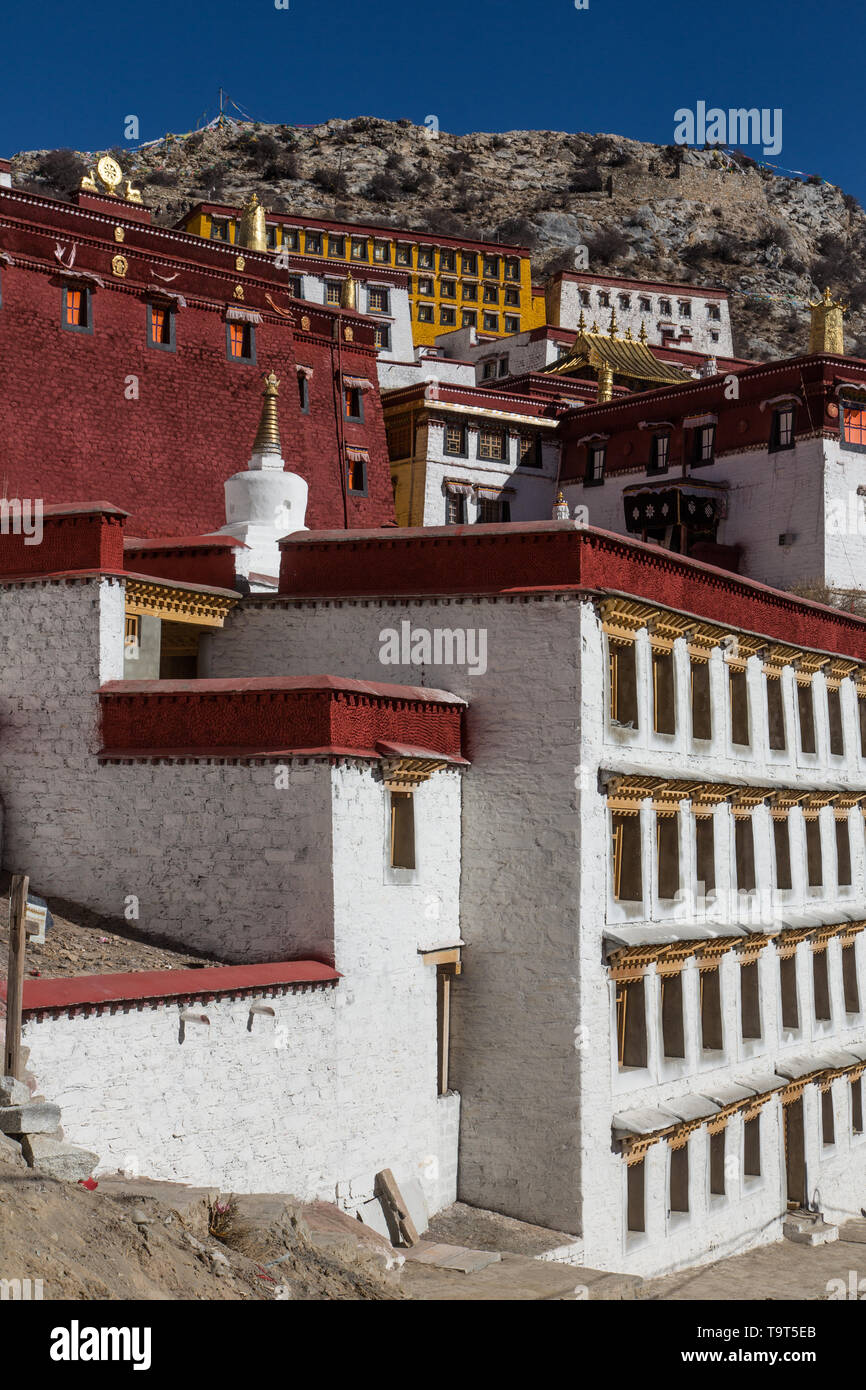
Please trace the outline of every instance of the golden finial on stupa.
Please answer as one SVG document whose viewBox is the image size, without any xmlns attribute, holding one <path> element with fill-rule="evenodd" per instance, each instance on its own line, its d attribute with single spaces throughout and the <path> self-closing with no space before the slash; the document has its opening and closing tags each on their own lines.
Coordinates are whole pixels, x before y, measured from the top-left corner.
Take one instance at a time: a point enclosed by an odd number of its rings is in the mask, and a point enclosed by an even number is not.
<svg viewBox="0 0 866 1390">
<path fill-rule="evenodd" d="M 648 337 L 645 324 L 642 321 L 640 328 L 638 339 L 641 343 L 646 343 Z"/>
<path fill-rule="evenodd" d="M 281 449 L 277 405 L 278 391 L 280 383 L 274 372 L 271 371 L 264 376 L 265 387 L 263 393 L 263 403 L 258 428 L 253 446 L 253 454 L 262 454 L 281 455 Z"/>
<path fill-rule="evenodd" d="M 827 286 L 821 299 L 815 302 L 809 301 L 808 306 L 811 312 L 811 322 L 809 348 L 809 353 L 828 353 L 844 355 L 843 324 L 842 319 L 847 307 L 839 301 L 834 301 Z"/>
<path fill-rule="evenodd" d="M 260 205 L 256 194 L 252 193 L 251 197 L 243 207 L 235 244 L 256 251 L 267 252 L 267 237 L 264 207 Z"/>
<path fill-rule="evenodd" d="M 611 400 L 613 396 L 613 371 L 609 364 L 605 363 L 601 363 L 598 369 L 598 380 L 597 403 L 603 403 Z"/>
<path fill-rule="evenodd" d="M 357 283 L 354 278 L 350 268 L 347 275 L 341 287 L 340 298 L 340 307 L 356 310 L 357 304 Z"/>
<path fill-rule="evenodd" d="M 618 323 L 616 318 L 615 307 L 612 308 L 609 326 L 609 336 L 616 339 L 617 335 Z"/>
<path fill-rule="evenodd" d="M 577 331 L 581 333 L 585 332 L 586 327 L 586 323 L 584 314 L 582 308 L 581 310 L 577 327 Z"/>
</svg>

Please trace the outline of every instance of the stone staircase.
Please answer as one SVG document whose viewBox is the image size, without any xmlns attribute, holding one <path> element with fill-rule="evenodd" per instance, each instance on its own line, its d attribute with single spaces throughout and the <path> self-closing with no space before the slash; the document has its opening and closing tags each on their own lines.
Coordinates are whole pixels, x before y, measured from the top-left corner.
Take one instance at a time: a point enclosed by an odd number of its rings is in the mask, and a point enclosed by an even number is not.
<svg viewBox="0 0 866 1390">
<path fill-rule="evenodd" d="M 7 1076 L 0 1076 L 0 1152 L 10 1158 L 24 1161 L 30 1167 L 59 1180 L 75 1182 L 88 1178 L 98 1162 L 98 1155 L 65 1142 L 62 1128 L 60 1108 L 36 1093 L 37 1082 L 32 1073 L 25 1069 L 22 1080 Z M 26 1067 L 29 1048 L 22 1050 L 22 1060 Z"/>
<path fill-rule="evenodd" d="M 783 1236 L 795 1243 L 811 1246 L 817 1246 L 837 1241 L 839 1237 L 839 1227 L 824 1221 L 822 1213 L 807 1211 L 801 1209 L 789 1212 L 783 1226 Z"/>
</svg>

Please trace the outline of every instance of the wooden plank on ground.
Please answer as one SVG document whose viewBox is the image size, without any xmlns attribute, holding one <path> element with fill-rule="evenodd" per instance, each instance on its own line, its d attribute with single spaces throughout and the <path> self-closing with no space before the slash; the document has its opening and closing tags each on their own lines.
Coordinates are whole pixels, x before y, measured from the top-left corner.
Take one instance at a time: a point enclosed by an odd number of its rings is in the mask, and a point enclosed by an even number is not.
<svg viewBox="0 0 866 1390">
<path fill-rule="evenodd" d="M 14 875 L 11 883 L 5 1038 L 3 1064 L 3 1074 L 21 1079 L 21 1034 L 23 1003 L 23 986 L 25 962 L 26 930 L 25 920 L 29 882 L 28 875 Z"/>
<path fill-rule="evenodd" d="M 389 1226 L 393 1225 L 400 1244 L 408 1246 L 416 1246 L 420 1238 L 398 1186 L 390 1168 L 376 1173 L 374 1191 L 378 1197 L 389 1220 Z"/>
</svg>

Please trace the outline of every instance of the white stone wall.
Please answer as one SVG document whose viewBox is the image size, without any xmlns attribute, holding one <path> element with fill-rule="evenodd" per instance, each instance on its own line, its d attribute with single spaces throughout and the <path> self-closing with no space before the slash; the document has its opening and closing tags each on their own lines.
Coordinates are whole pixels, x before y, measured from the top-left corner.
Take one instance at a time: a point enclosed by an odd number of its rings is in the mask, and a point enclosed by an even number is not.
<svg viewBox="0 0 866 1390">
<path fill-rule="evenodd" d="M 423 522 L 427 526 L 447 525 L 447 496 L 444 484 L 447 479 L 485 488 L 511 489 L 503 494 L 510 502 L 510 520 L 515 521 L 549 520 L 555 496 L 561 445 L 550 437 L 550 431 L 542 432 L 541 467 L 534 467 L 520 462 L 519 452 L 521 435 L 530 436 L 536 432 L 529 425 L 523 429 L 498 425 L 496 421 L 483 422 L 493 428 L 504 428 L 506 436 L 506 459 L 496 461 L 479 458 L 479 429 L 470 424 L 466 430 L 467 458 L 444 453 L 445 419 L 431 416 L 426 430 L 427 450 Z M 466 497 L 467 524 L 479 521 L 480 505 L 478 496 Z"/>
<path fill-rule="evenodd" d="M 368 277 L 356 278 L 357 311 L 369 315 L 371 319 L 390 328 L 390 346 L 379 350 L 379 361 L 412 361 L 414 350 L 411 311 L 407 285 L 395 285 L 391 280 L 378 279 L 372 272 Z M 315 303 L 328 304 L 327 291 L 328 281 L 344 283 L 348 267 L 345 263 L 337 262 L 330 266 L 325 262 L 315 274 L 306 269 L 301 275 L 301 298 Z M 386 289 L 389 296 L 389 313 L 371 312 L 369 308 L 369 292 L 371 287 Z M 353 266 L 353 272 L 357 274 L 357 268 Z"/>
<path fill-rule="evenodd" d="M 766 446 L 737 455 L 726 454 L 694 473 L 695 482 L 728 485 L 727 518 L 720 523 L 716 539 L 723 544 L 743 546 L 739 572 L 776 587 L 785 588 L 814 580 L 843 588 L 863 588 L 866 571 L 866 499 L 856 489 L 866 486 L 866 454 L 842 449 L 836 440 L 813 438 L 800 441 L 793 450 L 769 452 Z M 573 509 L 576 504 L 588 507 L 588 524 L 626 534 L 623 490 L 649 480 L 643 471 L 609 475 L 602 486 L 586 488 L 579 482 L 563 486 L 563 494 Z M 794 536 L 791 544 L 778 544 L 781 534 Z M 650 481 L 664 483 L 664 475 L 653 475 Z M 672 470 L 669 476 L 672 482 L 680 476 Z"/>
<path fill-rule="evenodd" d="M 579 821 L 575 814 L 575 780 L 582 710 L 576 601 L 551 599 L 541 601 L 469 599 L 401 603 L 380 601 L 252 607 L 232 614 L 226 631 L 216 634 L 211 651 L 212 675 L 269 674 L 284 668 L 287 658 L 301 668 L 313 661 L 337 674 L 353 673 L 362 679 L 431 684 L 469 699 L 469 755 L 473 764 L 463 781 L 461 932 L 466 941 L 464 974 L 453 985 L 452 1077 L 462 1099 L 459 1195 L 464 1201 L 566 1231 L 579 1232 L 581 1178 L 578 1067 L 574 1030 L 580 1019 L 578 876 Z M 485 675 L 471 676 L 466 666 L 382 666 L 380 632 L 408 617 L 414 627 L 472 628 L 486 634 L 488 669 Z"/>
<path fill-rule="evenodd" d="M 469 386 L 475 385 L 475 369 L 472 363 L 442 357 L 417 355 L 404 361 L 390 361 L 380 355 L 378 361 L 378 378 L 381 392 L 437 382 Z"/>
<path fill-rule="evenodd" d="M 588 329 L 595 320 L 601 332 L 607 332 L 612 308 L 615 308 L 620 336 L 629 328 L 636 338 L 644 325 L 649 345 L 663 346 L 666 340 L 662 336 L 662 326 L 674 329 L 677 337 L 667 340 L 670 346 L 680 346 L 709 355 L 730 356 L 733 351 L 728 301 L 724 298 L 704 297 L 699 287 L 682 286 L 677 290 L 668 290 L 649 285 L 640 288 L 616 286 L 589 280 L 580 282 L 564 278 L 556 283 L 558 306 L 554 295 L 553 313 L 549 310 L 551 322 L 560 327 L 576 331 L 582 311 Z M 679 334 L 684 330 L 691 332 L 691 342 L 681 342 Z M 718 308 L 720 313 L 718 321 L 709 317 L 710 306 Z M 649 299 L 651 308 L 646 311 L 640 309 L 640 298 Z M 662 300 L 670 303 L 671 313 L 662 313 Z M 589 292 L 589 304 L 583 304 L 580 291 Z M 683 304 L 690 305 L 690 316 L 682 311 Z M 606 305 L 602 302 L 605 295 L 610 302 Z M 623 296 L 628 297 L 628 307 L 623 302 Z"/>
<path fill-rule="evenodd" d="M 683 1219 L 667 1219 L 667 1145 L 653 1145 L 648 1158 L 647 1235 L 634 1241 L 625 1230 L 625 1161 L 610 1143 L 613 1114 L 643 1105 L 662 1105 L 712 1083 L 772 1072 L 777 1061 L 865 1042 L 866 1019 L 843 1012 L 838 941 L 830 945 L 833 1021 L 815 1020 L 807 949 L 800 970 L 801 1026 L 794 1034 L 780 1030 L 778 967 L 773 946 L 761 958 L 763 1037 L 746 1042 L 740 1037 L 737 961 L 728 955 L 721 964 L 727 1046 L 719 1057 L 697 1051 L 697 971 L 685 966 L 687 1058 L 678 1064 L 660 1056 L 657 979 L 648 974 L 649 1065 L 637 1074 L 617 1070 L 614 995 L 602 957 L 605 930 L 631 924 L 696 920 L 694 830 L 688 806 L 681 815 L 682 902 L 661 902 L 653 889 L 652 820 L 644 808 L 644 904 L 614 904 L 610 886 L 610 830 L 600 770 L 803 789 L 866 787 L 852 686 L 842 682 L 845 757 L 830 755 L 825 681 L 814 677 L 817 754 L 800 753 L 792 672 L 782 675 L 788 744 L 784 751 L 769 750 L 764 676 L 756 658 L 748 664 L 751 748 L 732 744 L 724 653 L 710 659 L 714 737 L 699 745 L 690 738 L 688 661 L 683 642 L 676 646 L 677 734 L 652 733 L 650 648 L 646 632 L 638 633 L 639 725 L 634 732 L 609 727 L 607 709 L 605 640 L 592 604 L 552 598 L 492 599 L 293 601 L 235 611 L 212 647 L 214 675 L 276 674 L 288 653 L 302 665 L 315 657 L 338 674 L 437 685 L 466 697 L 470 769 L 464 781 L 461 916 L 466 968 L 456 987 L 452 1067 L 462 1106 L 459 1194 L 465 1201 L 583 1235 L 586 1263 L 648 1274 L 716 1257 L 778 1237 L 784 1198 L 779 1102 L 771 1101 L 762 1113 L 762 1178 L 753 1181 L 738 1171 L 722 1204 L 709 1197 L 704 1129 L 691 1138 L 692 1211 Z M 802 812 L 791 813 L 793 888 L 773 906 L 786 912 L 821 909 L 830 919 L 866 917 L 866 854 L 861 813 L 852 813 L 852 887 L 838 888 L 831 811 L 822 811 L 824 888 L 808 888 Z M 378 659 L 381 631 L 406 619 L 416 628 L 480 628 L 487 636 L 488 671 L 483 677 L 454 666 L 383 668 Z M 806 1110 L 808 1175 L 830 1219 L 842 1212 L 866 1179 L 866 1147 L 838 1121 L 834 1153 L 821 1152 L 811 1087 Z M 732 890 L 733 831 L 729 809 L 715 812 L 719 888 Z M 773 888 L 769 813 L 763 807 L 754 814 L 759 891 Z M 866 943 L 857 938 L 861 1000 L 866 998 Z M 731 1153 L 741 1144 L 736 1119 L 729 1128 Z"/>
<path fill-rule="evenodd" d="M 69 1138 L 93 1146 L 109 1169 L 135 1151 L 149 1176 L 316 1194 L 363 1200 L 379 1167 L 420 1178 L 433 1205 L 454 1200 L 457 1098 L 437 1098 L 435 967 L 425 965 L 419 951 L 456 944 L 458 928 L 460 773 L 439 771 L 414 793 L 418 868 L 395 875 L 388 863 L 388 797 L 377 768 L 365 761 L 98 765 L 97 686 L 122 671 L 123 587 L 115 582 L 95 581 L 65 585 L 31 584 L 0 590 L 0 645 L 6 656 L 0 676 L 0 718 L 4 741 L 0 793 L 6 809 L 4 867 L 29 873 L 34 888 L 128 920 L 143 932 L 242 963 L 307 956 L 334 958 L 343 978 L 335 992 L 278 998 L 273 1004 L 290 1043 L 258 1042 L 265 1025 L 259 1018 L 248 1035 L 246 1004 L 215 1003 L 210 1030 L 187 1029 L 180 1043 L 176 1006 L 28 1025 L 31 1062 L 43 1090 L 62 1106 Z"/>
</svg>

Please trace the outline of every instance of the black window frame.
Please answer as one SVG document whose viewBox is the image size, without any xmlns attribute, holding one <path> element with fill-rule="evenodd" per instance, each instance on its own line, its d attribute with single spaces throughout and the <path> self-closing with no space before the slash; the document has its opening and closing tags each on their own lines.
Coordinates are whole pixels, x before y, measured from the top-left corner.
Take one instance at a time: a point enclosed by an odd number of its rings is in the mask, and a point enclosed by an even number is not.
<svg viewBox="0 0 866 1390">
<path fill-rule="evenodd" d="M 520 323 L 520 315 L 504 314 L 504 330 L 506 334 L 521 332 Z"/>
<path fill-rule="evenodd" d="M 488 498 L 482 497 L 478 498 L 476 524 L 503 524 L 511 521 L 510 506 L 510 498 L 501 496 L 496 498 Z M 495 517 L 485 516 L 485 510 L 496 508 L 499 512 Z"/>
<path fill-rule="evenodd" d="M 605 483 L 607 442 L 595 442 L 587 445 L 587 452 L 586 465 L 583 482 L 585 487 L 601 486 Z M 595 466 L 595 459 L 599 453 L 601 457 L 601 467 L 598 471 Z"/>
<path fill-rule="evenodd" d="M 367 286 L 367 312 L 371 315 L 390 315 L 391 311 L 390 289 L 379 285 Z M 370 301 L 370 295 L 375 294 L 383 296 L 383 308 L 373 308 Z"/>
<path fill-rule="evenodd" d="M 463 328 L 470 327 L 477 328 L 477 310 L 461 309 L 461 325 Z"/>
<path fill-rule="evenodd" d="M 716 423 L 710 423 L 705 425 L 695 426 L 692 432 L 691 461 L 690 465 L 692 469 L 709 466 L 715 462 L 716 434 L 717 427 Z M 711 447 L 708 458 L 703 456 L 703 436 L 707 430 L 712 431 Z"/>
<path fill-rule="evenodd" d="M 309 381 L 306 374 L 299 371 L 297 374 L 300 412 L 303 414 L 310 414 L 311 410 L 309 385 Z"/>
<path fill-rule="evenodd" d="M 351 459 L 346 457 L 346 481 L 347 495 L 354 497 L 367 497 L 369 493 L 369 474 L 366 459 Z M 357 488 L 352 486 L 352 470 L 359 467 L 362 471 L 363 487 Z"/>
<path fill-rule="evenodd" d="M 304 251 L 305 255 L 323 256 L 324 252 L 324 233 L 320 231 L 305 231 Z M 311 238 L 318 240 L 318 249 L 314 249 L 310 244 Z"/>
<path fill-rule="evenodd" d="M 446 490 L 446 525 L 467 525 L 467 498 L 464 494 Z M 452 507 L 456 507 L 458 514 L 457 519 L 452 519 L 449 514 Z"/>
<path fill-rule="evenodd" d="M 456 307 L 450 304 L 444 305 L 440 303 L 439 310 L 439 322 L 440 326 L 452 328 L 456 328 Z"/>
<path fill-rule="evenodd" d="M 440 248 L 440 262 L 439 267 L 440 271 L 449 274 L 456 274 L 456 252 L 451 248 Z"/>
<path fill-rule="evenodd" d="M 768 448 L 768 452 L 780 452 L 794 449 L 796 441 L 795 434 L 795 427 L 796 409 L 794 403 L 786 405 L 780 405 L 773 410 Z M 788 442 L 781 442 L 781 417 L 785 415 L 790 415 L 790 438 Z"/>
<path fill-rule="evenodd" d="M 416 264 L 418 269 L 429 270 L 435 274 L 435 247 L 430 245 L 419 245 L 418 248 Z M 423 254 L 426 259 L 421 259 Z M 425 257 L 429 256 L 429 260 Z"/>
<path fill-rule="evenodd" d="M 344 419 L 350 423 L 364 423 L 364 394 L 360 387 L 347 386 L 344 382 L 343 387 L 343 397 Z M 353 392 L 357 397 L 359 414 L 350 414 L 348 408 L 347 393 Z"/>
<path fill-rule="evenodd" d="M 346 238 L 345 234 L 328 233 L 328 247 L 327 258 L 345 260 L 346 256 L 345 248 Z M 339 249 L 337 249 L 337 243 L 339 243 Z"/>
<path fill-rule="evenodd" d="M 850 451 L 859 452 L 866 452 L 866 443 L 858 443 L 847 440 L 845 436 L 845 421 L 846 411 L 850 408 L 859 414 L 866 413 L 866 400 L 860 401 L 840 397 L 839 404 L 839 429 L 840 447 Z"/>
<path fill-rule="evenodd" d="M 73 281 L 65 281 L 61 288 L 61 326 L 64 331 L 75 333 L 92 335 L 94 331 L 92 304 L 92 290 L 90 286 Z M 85 317 L 85 324 L 71 324 L 66 321 L 66 297 L 68 292 L 81 292 Z"/>
<path fill-rule="evenodd" d="M 176 352 L 176 337 L 175 333 L 176 319 L 176 311 L 173 306 L 166 304 L 159 304 L 148 300 L 147 305 L 147 346 L 161 351 Z M 168 325 L 168 341 L 157 341 L 154 336 L 153 325 L 153 309 L 160 309 L 166 316 L 166 321 Z"/>
<path fill-rule="evenodd" d="M 467 430 L 465 424 L 456 424 L 446 421 L 443 428 L 443 453 L 449 457 L 457 457 L 468 458 L 468 439 Z M 461 436 L 461 447 L 457 450 L 453 450 L 448 447 L 448 428 L 456 428 L 460 430 Z"/>
<path fill-rule="evenodd" d="M 543 465 L 541 442 L 541 434 L 536 434 L 532 436 L 520 435 L 518 442 L 518 466 L 540 469 Z M 529 448 L 521 454 L 521 444 L 529 438 Z"/>
<path fill-rule="evenodd" d="M 256 365 L 256 342 L 255 325 L 250 323 L 240 323 L 236 320 L 226 320 L 226 354 L 227 360 L 237 365 Z M 231 352 L 231 328 L 239 326 L 244 330 L 245 344 L 249 342 L 250 348 L 249 356 L 245 350 L 243 356 L 237 356 Z"/>
<path fill-rule="evenodd" d="M 482 332 L 490 332 L 499 333 L 499 321 L 500 317 L 499 313 L 489 313 L 482 310 Z M 487 320 L 495 320 L 495 323 L 488 323 L 484 321 Z"/>
<path fill-rule="evenodd" d="M 651 435 L 650 446 L 650 456 L 647 466 L 647 473 L 655 475 L 667 474 L 670 466 L 670 455 L 671 435 L 670 431 L 661 431 Z M 659 446 L 663 441 L 665 446 L 663 465 L 659 463 Z"/>
<path fill-rule="evenodd" d="M 392 346 L 391 333 L 391 326 L 390 322 L 384 322 L 376 321 L 374 327 L 374 344 L 378 352 L 383 352 L 390 351 Z M 378 337 L 379 341 L 375 341 Z"/>
<path fill-rule="evenodd" d="M 435 306 L 434 302 L 423 301 L 417 304 L 417 310 L 416 319 L 418 322 L 435 323 L 435 313 L 434 315 Z"/>
</svg>

